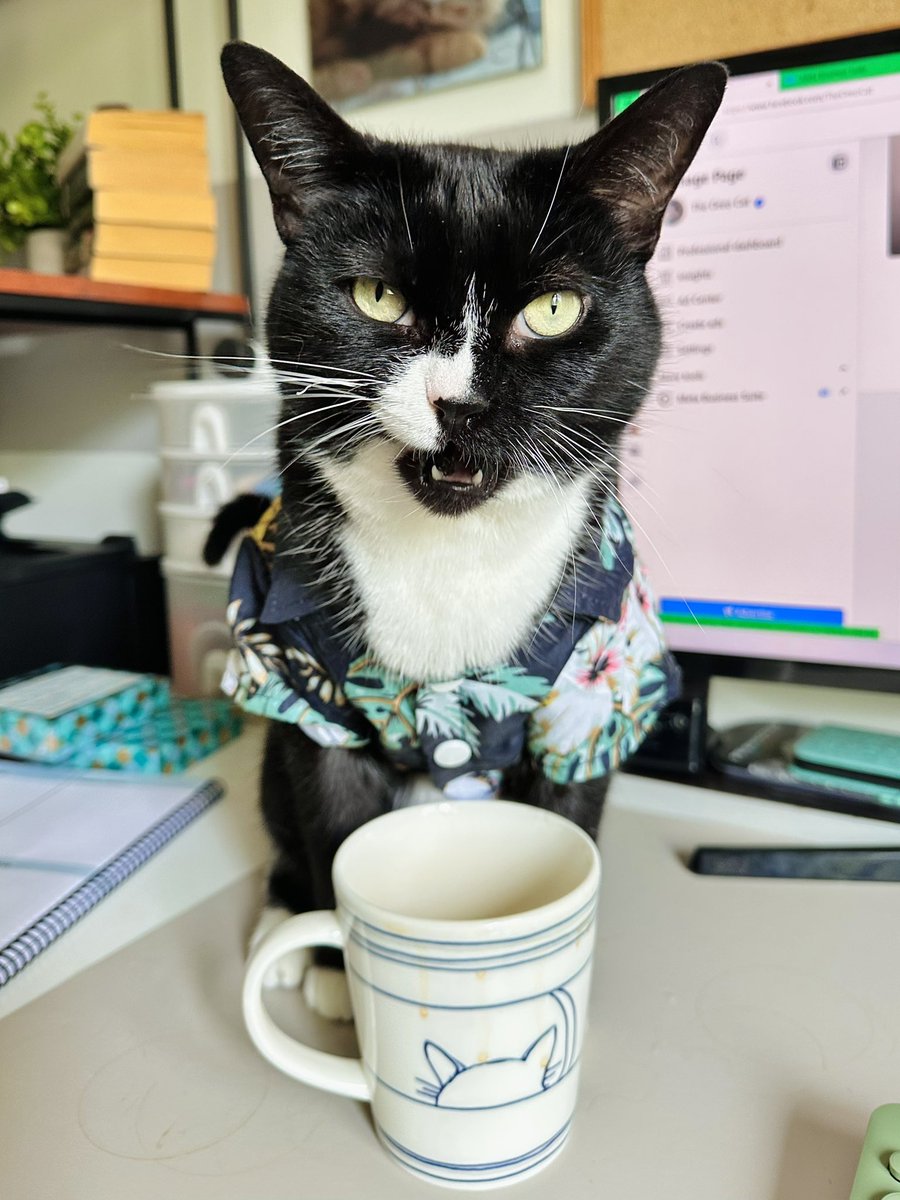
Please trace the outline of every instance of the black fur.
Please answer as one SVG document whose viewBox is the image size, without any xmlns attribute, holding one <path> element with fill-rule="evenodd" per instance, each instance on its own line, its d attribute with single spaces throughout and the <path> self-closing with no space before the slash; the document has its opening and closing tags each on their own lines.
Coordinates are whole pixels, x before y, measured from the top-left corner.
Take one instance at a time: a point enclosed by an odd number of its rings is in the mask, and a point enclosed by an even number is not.
<svg viewBox="0 0 900 1200">
<path fill-rule="evenodd" d="M 428 456 L 400 450 L 399 467 L 413 497 L 452 520 L 527 470 L 564 481 L 592 473 L 594 523 L 615 488 L 618 438 L 650 386 L 660 347 L 660 320 L 644 275 L 666 205 L 719 106 L 726 76 L 722 66 L 705 64 L 674 73 L 592 138 L 571 148 L 500 151 L 460 146 L 399 145 L 358 134 L 342 121 L 304 82 L 264 51 L 234 42 L 223 51 L 224 78 L 270 190 L 286 258 L 271 295 L 266 328 L 270 358 L 283 373 L 284 418 L 279 445 L 286 527 L 318 582 L 321 603 L 351 636 L 360 627 L 361 602 L 344 567 L 339 537 L 343 516 L 317 468 L 312 448 L 337 460 L 350 456 L 373 431 L 362 421 L 381 382 L 411 356 L 430 348 L 452 356 L 465 338 L 460 318 L 467 304 L 477 306 L 482 320 L 466 414 L 447 414 L 443 454 L 484 470 L 483 489 L 429 488 Z M 272 725 L 263 774 L 263 812 L 280 855 L 271 880 L 272 898 L 292 909 L 332 905 L 330 870 L 335 849 L 354 828 L 390 807 L 399 776 L 377 753 L 320 749 L 299 730 Z M 595 834 L 608 781 L 565 787 L 549 782 L 526 760 L 506 776 L 508 795 L 558 811 Z M 569 288 L 584 297 L 582 316 L 570 332 L 550 340 L 517 336 L 514 318 L 536 295 Z M 409 325 L 380 323 L 362 316 L 351 297 L 352 282 L 361 275 L 389 281 L 404 292 L 416 319 Z M 359 382 L 329 389 L 329 378 Z M 589 522 L 583 535 L 586 547 L 596 529 Z M 306 389 L 304 368 L 320 383 Z"/>
<path fill-rule="evenodd" d="M 210 566 L 215 566 L 222 560 L 230 545 L 239 532 L 255 526 L 270 504 L 269 498 L 256 494 L 241 494 L 221 508 L 215 518 L 203 548 L 203 561 Z"/>
</svg>

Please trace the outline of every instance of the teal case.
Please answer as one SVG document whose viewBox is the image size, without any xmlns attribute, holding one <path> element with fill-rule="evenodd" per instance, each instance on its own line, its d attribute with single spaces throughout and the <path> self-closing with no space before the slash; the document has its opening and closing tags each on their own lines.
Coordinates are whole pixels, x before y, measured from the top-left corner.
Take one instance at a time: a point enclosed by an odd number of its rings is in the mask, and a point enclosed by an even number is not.
<svg viewBox="0 0 900 1200">
<path fill-rule="evenodd" d="M 824 785 L 867 785 L 859 790 L 868 791 L 872 788 L 900 791 L 900 736 L 858 728 L 824 725 L 801 736 L 794 745 L 792 771 L 804 779 L 819 777 Z"/>
</svg>

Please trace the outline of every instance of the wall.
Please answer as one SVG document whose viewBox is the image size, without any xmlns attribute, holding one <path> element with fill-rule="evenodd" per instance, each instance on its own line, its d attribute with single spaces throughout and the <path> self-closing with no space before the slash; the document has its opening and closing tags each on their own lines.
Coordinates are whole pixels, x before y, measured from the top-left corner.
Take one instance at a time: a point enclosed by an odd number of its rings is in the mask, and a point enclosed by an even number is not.
<svg viewBox="0 0 900 1200">
<path fill-rule="evenodd" d="M 109 533 L 135 533 L 144 551 L 158 550 L 159 534 L 155 508 L 158 484 L 157 430 L 151 403 L 144 397 L 151 379 L 184 375 L 183 363 L 140 353 L 138 349 L 180 354 L 185 349 L 180 334 L 114 327 L 14 325 L 0 321 L 0 476 L 35 497 L 38 503 L 11 516 L 4 528 L 19 536 L 97 538 Z M 64 117 L 112 101 L 150 109 L 169 104 L 162 0 L 5 0 L 0 8 L 0 129 L 13 133 L 32 116 L 31 104 L 38 91 L 46 90 Z M 220 247 L 214 286 L 232 291 L 236 284 L 236 239 L 234 227 L 234 154 L 230 116 L 218 75 L 217 50 L 226 37 L 225 5 L 217 0 L 194 0 L 179 7 L 183 105 L 205 111 L 208 117 L 212 180 L 219 207 Z M 206 349 L 224 330 L 210 325 Z"/>
</svg>

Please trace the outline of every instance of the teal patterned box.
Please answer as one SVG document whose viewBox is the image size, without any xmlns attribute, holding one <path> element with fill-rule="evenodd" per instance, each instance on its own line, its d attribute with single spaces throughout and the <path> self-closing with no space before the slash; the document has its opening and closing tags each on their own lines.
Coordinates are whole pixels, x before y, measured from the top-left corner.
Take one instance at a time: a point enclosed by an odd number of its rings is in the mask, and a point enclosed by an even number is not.
<svg viewBox="0 0 900 1200">
<path fill-rule="evenodd" d="M 42 672 L 0 684 L 0 754 L 48 764 L 67 763 L 80 748 L 93 744 L 121 727 L 147 718 L 158 708 L 169 703 L 169 681 L 154 676 L 107 669 L 79 666 L 54 666 Z"/>
<path fill-rule="evenodd" d="M 220 699 L 194 700 L 171 698 L 166 706 L 153 713 L 148 718 L 120 728 L 78 751 L 66 765 L 76 768 L 101 768 L 143 773 L 174 773 L 211 753 L 241 732 L 242 717 L 229 701 Z"/>
</svg>

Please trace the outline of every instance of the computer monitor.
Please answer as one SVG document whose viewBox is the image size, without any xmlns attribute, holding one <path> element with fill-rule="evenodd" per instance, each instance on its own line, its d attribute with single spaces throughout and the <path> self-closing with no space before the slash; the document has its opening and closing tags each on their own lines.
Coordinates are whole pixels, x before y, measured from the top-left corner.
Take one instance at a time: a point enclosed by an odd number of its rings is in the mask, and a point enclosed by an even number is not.
<svg viewBox="0 0 900 1200">
<path fill-rule="evenodd" d="M 897 689 L 900 685 L 900 29 L 885 33 L 727 59 L 731 77 L 722 107 L 670 204 L 648 274 L 666 326 L 666 346 L 652 391 L 622 447 L 622 496 L 660 601 L 669 641 L 689 670 L 702 660 L 711 673 L 744 673 Z M 666 71 L 599 80 L 600 122 L 617 114 Z"/>
</svg>

